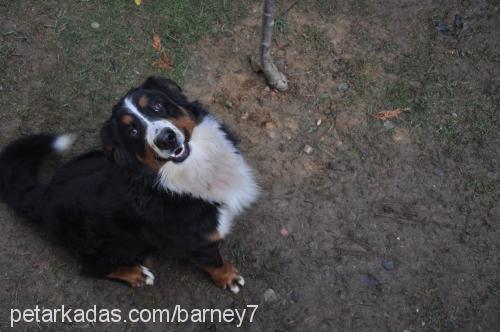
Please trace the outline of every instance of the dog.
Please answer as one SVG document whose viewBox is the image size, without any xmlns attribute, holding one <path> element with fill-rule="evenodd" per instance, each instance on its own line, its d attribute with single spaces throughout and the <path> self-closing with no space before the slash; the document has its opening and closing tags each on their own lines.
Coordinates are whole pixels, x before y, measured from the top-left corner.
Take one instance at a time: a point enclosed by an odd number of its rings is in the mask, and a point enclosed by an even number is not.
<svg viewBox="0 0 500 332">
<path fill-rule="evenodd" d="M 239 150 L 235 137 L 227 127 L 218 121 L 198 102 L 190 102 L 176 83 L 166 78 L 151 76 L 140 86 L 132 89 L 113 107 L 111 116 L 104 124 L 100 132 L 102 150 L 88 152 L 73 159 L 59 167 L 49 184 L 39 183 L 37 174 L 44 159 L 52 153 L 59 153 L 69 148 L 75 138 L 70 135 L 38 134 L 21 138 L 7 145 L 0 155 L 0 195 L 15 213 L 47 230 L 49 237 L 78 254 L 81 261 L 81 271 L 84 275 L 119 280 L 135 287 L 154 284 L 155 279 L 150 262 L 157 254 L 173 251 L 181 251 L 209 274 L 217 286 L 238 293 L 245 282 L 234 265 L 220 255 L 219 244 L 231 231 L 235 218 L 256 200 L 259 190 L 252 171 Z"/>
</svg>

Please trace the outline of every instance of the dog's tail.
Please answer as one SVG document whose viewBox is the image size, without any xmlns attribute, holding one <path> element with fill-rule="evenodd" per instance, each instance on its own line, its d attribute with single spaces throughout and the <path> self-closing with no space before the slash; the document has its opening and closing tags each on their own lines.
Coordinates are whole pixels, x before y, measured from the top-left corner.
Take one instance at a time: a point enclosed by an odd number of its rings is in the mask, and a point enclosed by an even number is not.
<svg viewBox="0 0 500 332">
<path fill-rule="evenodd" d="M 19 215 L 32 221 L 38 221 L 37 208 L 40 204 L 44 204 L 41 201 L 45 187 L 39 183 L 38 178 L 39 169 L 45 157 L 52 153 L 59 153 L 69 148 L 74 140 L 74 136 L 70 135 L 62 135 L 39 134 L 17 139 L 4 148 L 0 155 L 0 197 Z"/>
</svg>

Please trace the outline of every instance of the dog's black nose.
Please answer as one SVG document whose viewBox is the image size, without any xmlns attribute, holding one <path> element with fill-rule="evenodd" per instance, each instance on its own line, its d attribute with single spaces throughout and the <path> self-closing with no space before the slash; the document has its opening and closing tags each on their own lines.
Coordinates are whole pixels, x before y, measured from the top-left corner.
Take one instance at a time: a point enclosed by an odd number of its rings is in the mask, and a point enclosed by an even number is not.
<svg viewBox="0 0 500 332">
<path fill-rule="evenodd" d="M 157 147 L 161 149 L 171 149 L 176 147 L 177 145 L 177 139 L 176 134 L 172 129 L 168 128 L 164 128 L 158 135 L 155 139 L 154 142 Z"/>
</svg>

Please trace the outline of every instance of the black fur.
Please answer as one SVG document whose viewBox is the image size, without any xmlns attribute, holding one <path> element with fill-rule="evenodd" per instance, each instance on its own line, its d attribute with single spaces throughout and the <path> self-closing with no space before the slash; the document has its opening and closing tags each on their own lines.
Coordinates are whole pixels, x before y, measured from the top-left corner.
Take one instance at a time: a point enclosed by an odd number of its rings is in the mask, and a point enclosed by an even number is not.
<svg viewBox="0 0 500 332">
<path fill-rule="evenodd" d="M 119 102 L 113 111 L 113 116 L 102 126 L 101 135 L 104 151 L 95 151 L 84 154 L 62 165 L 48 185 L 41 185 L 37 180 L 38 169 L 46 156 L 53 152 L 51 146 L 56 137 L 51 135 L 35 135 L 16 140 L 6 147 L 0 155 L 0 194 L 4 201 L 22 216 L 43 226 L 55 241 L 77 252 L 82 257 L 82 273 L 95 276 L 105 276 L 119 267 L 142 263 L 147 257 L 174 247 L 188 253 L 201 266 L 219 267 L 223 264 L 218 249 L 218 242 L 210 240 L 207 236 L 217 228 L 217 204 L 209 202 L 186 195 L 181 195 L 156 188 L 156 172 L 136 159 L 135 155 L 144 155 L 143 147 L 122 136 L 115 117 L 119 107 Z M 190 103 L 175 83 L 162 78 L 151 77 L 138 89 L 158 91 L 174 104 L 190 111 L 192 117 L 198 119 L 207 115 L 207 111 L 198 102 Z"/>
</svg>

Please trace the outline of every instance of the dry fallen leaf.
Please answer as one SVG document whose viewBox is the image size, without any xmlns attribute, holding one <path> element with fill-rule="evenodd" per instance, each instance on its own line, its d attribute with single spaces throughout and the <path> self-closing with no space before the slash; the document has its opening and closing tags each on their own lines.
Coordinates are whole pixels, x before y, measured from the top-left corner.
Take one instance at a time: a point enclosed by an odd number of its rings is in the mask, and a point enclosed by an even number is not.
<svg viewBox="0 0 500 332">
<path fill-rule="evenodd" d="M 164 52 L 162 52 L 159 59 L 153 62 L 153 65 L 161 68 L 165 70 L 170 70 L 174 67 L 171 61 Z"/>
<path fill-rule="evenodd" d="M 172 62 L 166 54 L 162 47 L 161 43 L 161 39 L 157 33 L 153 32 L 152 39 L 152 45 L 155 50 L 159 53 L 159 59 L 154 61 L 151 65 L 156 66 L 165 70 L 171 70 L 174 66 Z"/>
<path fill-rule="evenodd" d="M 404 111 L 409 111 L 409 108 L 401 109 L 402 108 L 397 108 L 391 111 L 382 111 L 377 113 L 372 116 L 375 118 L 384 121 L 399 116 L 400 113 Z"/>
<path fill-rule="evenodd" d="M 154 33 L 153 32 L 152 41 L 152 45 L 155 50 L 159 52 L 161 51 L 161 40 L 158 34 Z"/>
</svg>

